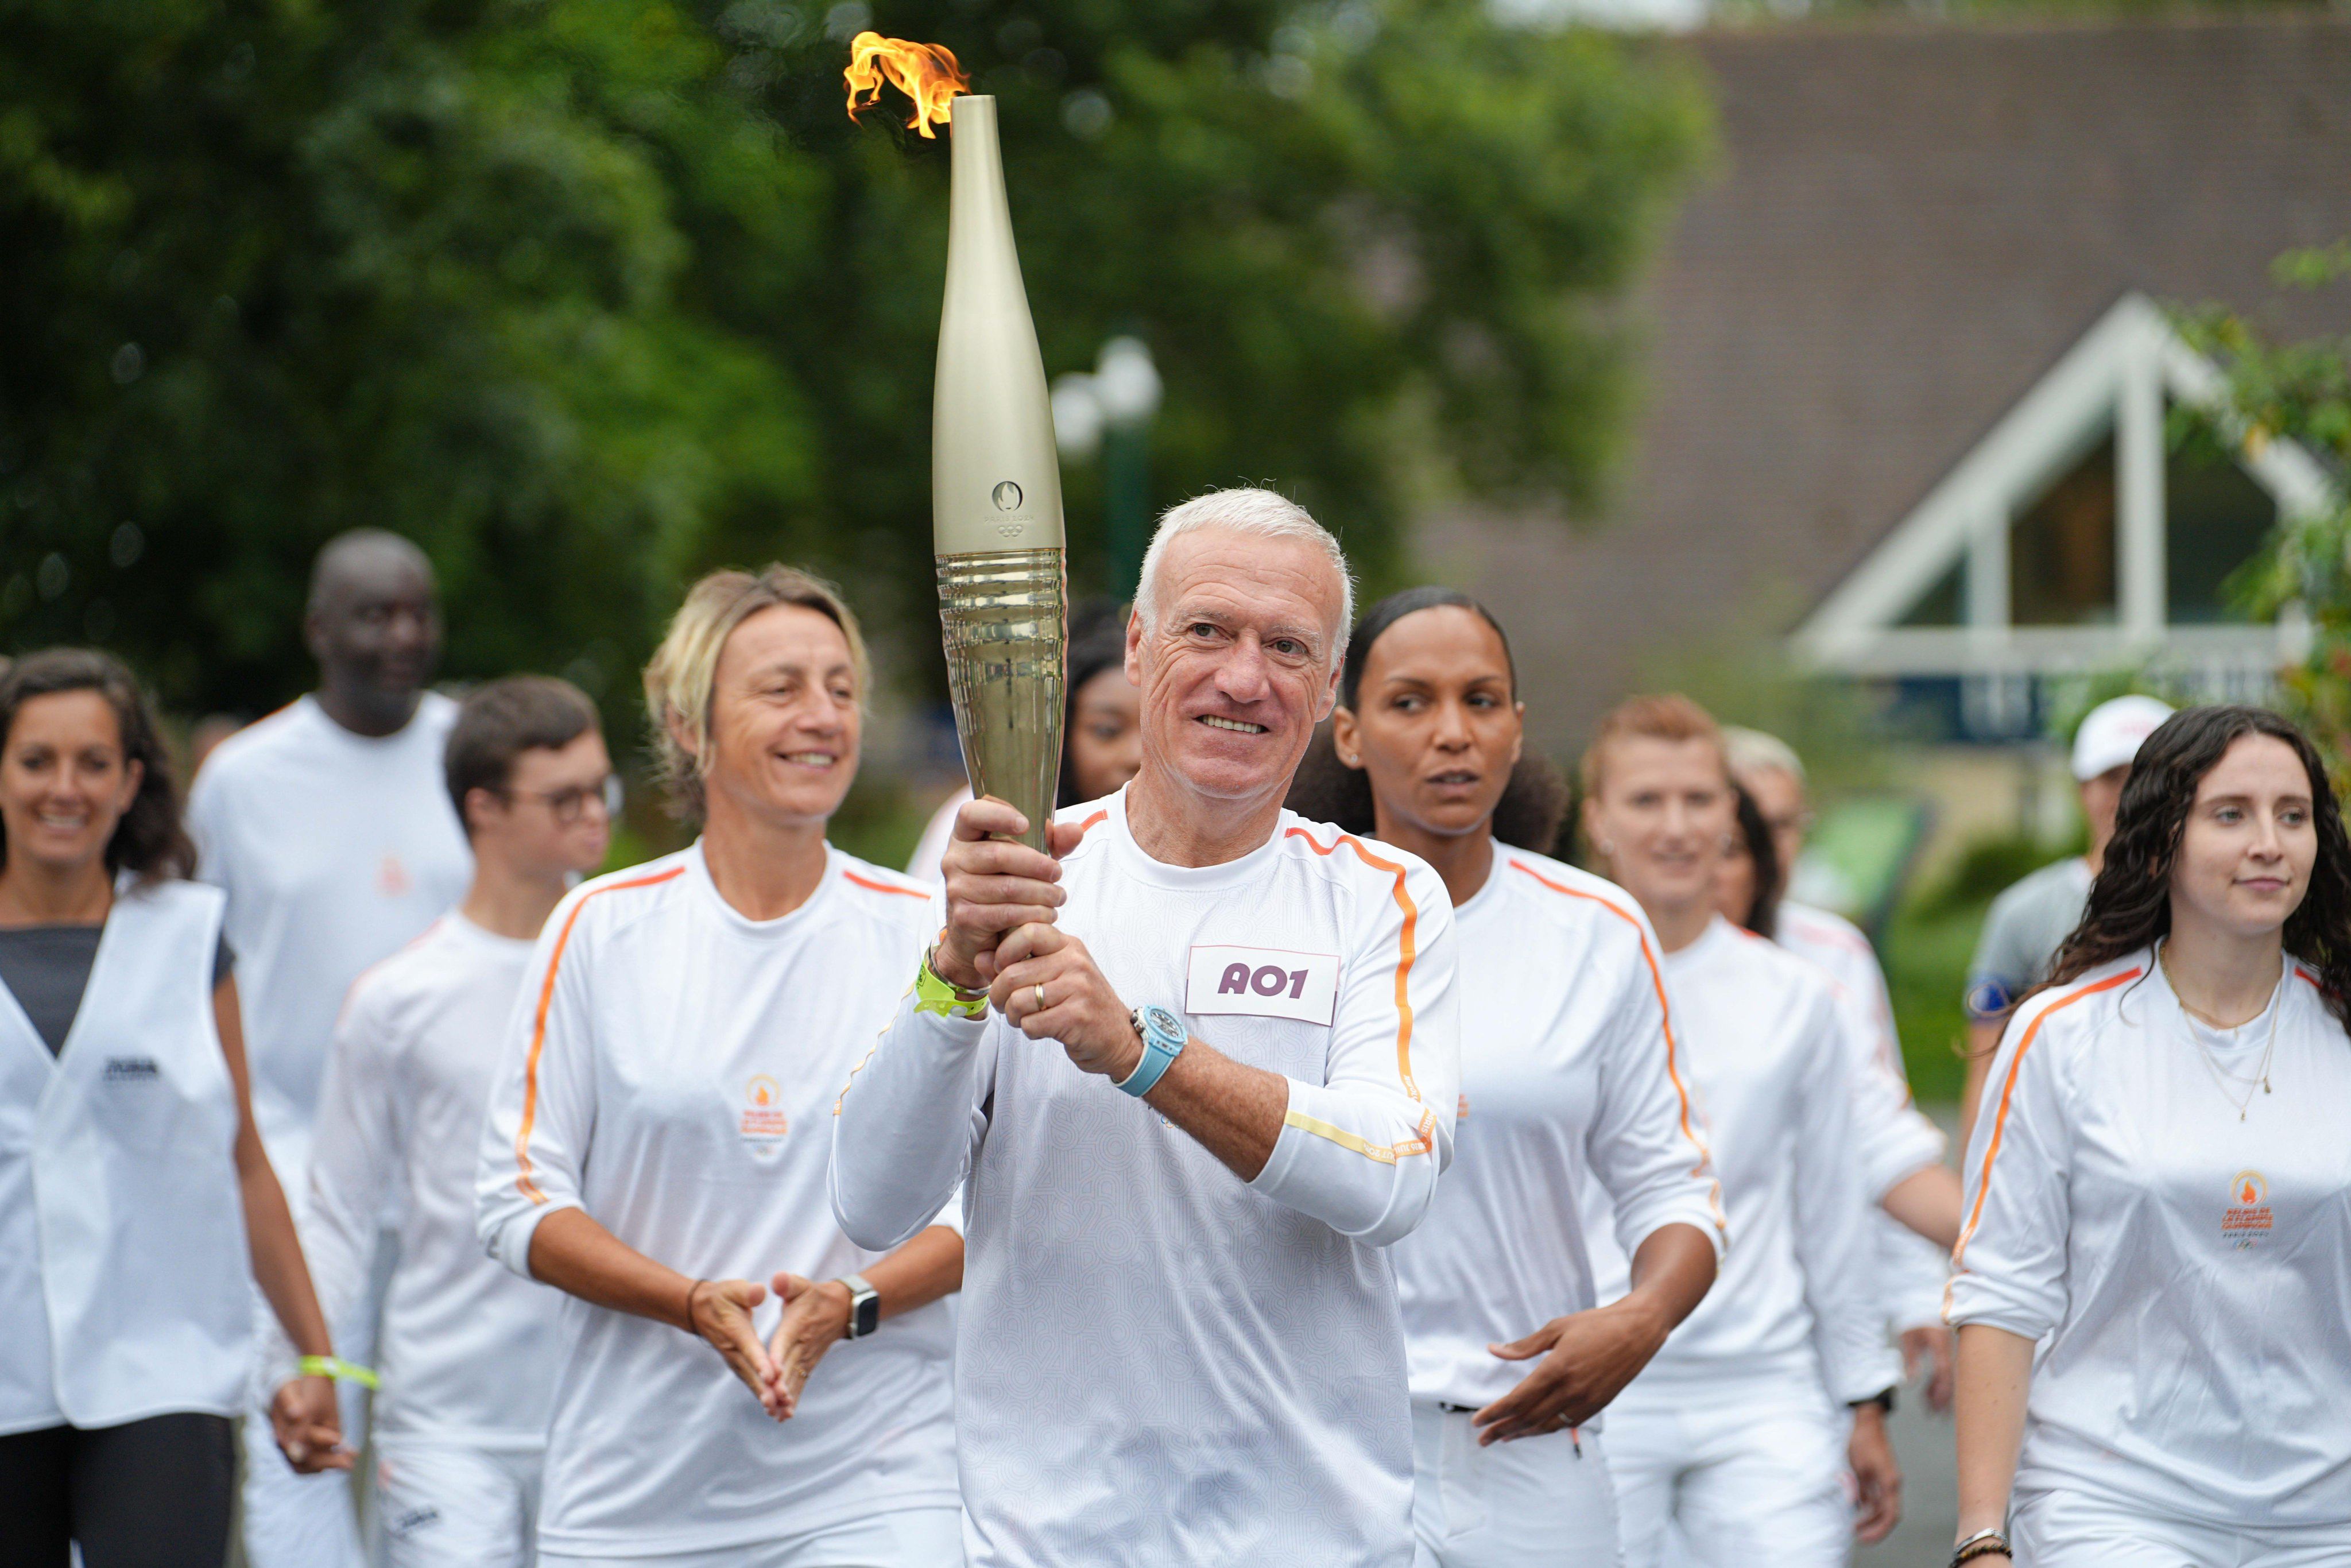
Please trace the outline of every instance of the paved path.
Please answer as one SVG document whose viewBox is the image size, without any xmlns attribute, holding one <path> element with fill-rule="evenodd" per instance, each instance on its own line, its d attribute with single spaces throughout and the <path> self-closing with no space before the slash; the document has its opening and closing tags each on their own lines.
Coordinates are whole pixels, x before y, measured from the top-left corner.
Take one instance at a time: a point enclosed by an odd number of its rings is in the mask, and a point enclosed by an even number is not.
<svg viewBox="0 0 2351 1568">
<path fill-rule="evenodd" d="M 1904 1517 L 1892 1536 L 1876 1546 L 1860 1548 L 1855 1554 L 1855 1568 L 1938 1568 L 1948 1562 L 1956 1532 L 1955 1458 L 1951 1417 L 1928 1412 L 1923 1399 L 1906 1390 L 1892 1422 L 1893 1441 L 1904 1473 Z"/>
<path fill-rule="evenodd" d="M 1956 1532 L 1957 1508 L 1953 1426 L 1949 1416 L 1930 1414 L 1916 1390 L 1905 1389 L 1891 1425 L 1896 1457 L 1904 1470 L 1904 1518 L 1891 1537 L 1876 1546 L 1858 1549 L 1855 1568 L 1938 1568 L 1948 1562 Z M 1956 1164 L 1957 1106 L 1935 1104 L 1921 1106 L 1951 1138 Z"/>
</svg>

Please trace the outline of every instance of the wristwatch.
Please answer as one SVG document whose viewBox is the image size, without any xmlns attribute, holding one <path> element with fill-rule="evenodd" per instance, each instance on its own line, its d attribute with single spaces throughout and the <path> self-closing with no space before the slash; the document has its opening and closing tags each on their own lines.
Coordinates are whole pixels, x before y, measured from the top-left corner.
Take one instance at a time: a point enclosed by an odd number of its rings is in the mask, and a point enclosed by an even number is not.
<svg viewBox="0 0 2351 1568">
<path fill-rule="evenodd" d="M 851 1310 L 843 1338 L 854 1340 L 871 1335 L 879 1327 L 879 1293 L 862 1275 L 841 1276 L 837 1281 L 849 1290 L 851 1296 Z"/>
<path fill-rule="evenodd" d="M 1153 1005 L 1135 1009 L 1130 1020 L 1144 1048 L 1137 1065 L 1126 1079 L 1118 1081 L 1115 1087 L 1138 1099 L 1153 1089 L 1186 1046 L 1189 1035 L 1181 1019 L 1168 1009 Z"/>
<path fill-rule="evenodd" d="M 1876 1406 L 1883 1415 L 1889 1416 L 1895 1411 L 1896 1388 L 1891 1385 L 1876 1395 L 1860 1400 L 1850 1402 L 1849 1407 L 1856 1410 L 1865 1406 Z"/>
</svg>

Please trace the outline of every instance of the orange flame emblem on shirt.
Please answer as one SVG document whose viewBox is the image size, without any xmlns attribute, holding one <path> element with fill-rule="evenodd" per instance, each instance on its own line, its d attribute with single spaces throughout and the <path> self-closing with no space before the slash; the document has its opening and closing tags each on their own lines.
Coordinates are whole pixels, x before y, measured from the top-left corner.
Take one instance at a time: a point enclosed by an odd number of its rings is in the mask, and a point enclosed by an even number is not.
<svg viewBox="0 0 2351 1568">
<path fill-rule="evenodd" d="M 907 125 L 926 139 L 935 139 L 934 124 L 948 124 L 950 99 L 968 90 L 968 82 L 953 53 L 942 46 L 888 38 L 870 30 L 857 34 L 851 43 L 852 59 L 845 72 L 850 118 L 855 120 L 861 109 L 876 106 L 884 82 L 896 86 L 914 102 L 914 111 Z"/>
</svg>

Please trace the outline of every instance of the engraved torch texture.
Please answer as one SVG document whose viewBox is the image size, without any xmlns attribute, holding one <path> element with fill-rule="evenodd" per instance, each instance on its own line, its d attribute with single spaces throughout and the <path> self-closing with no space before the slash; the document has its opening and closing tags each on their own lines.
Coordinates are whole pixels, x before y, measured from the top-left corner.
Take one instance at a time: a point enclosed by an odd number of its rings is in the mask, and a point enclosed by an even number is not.
<svg viewBox="0 0 2351 1568">
<path fill-rule="evenodd" d="M 934 517 L 942 624 L 958 734 L 974 792 L 1008 800 L 1032 824 L 1024 841 L 1042 849 L 1057 790 L 1061 760 L 1066 621 L 1061 501 L 1047 385 L 1011 232 L 992 97 L 962 95 L 951 102 L 952 165 L 948 256 L 935 395 Z"/>
<path fill-rule="evenodd" d="M 975 793 L 1008 800 L 1029 817 L 1033 831 L 1023 839 L 1040 849 L 1056 795 L 1061 752 L 1066 620 L 1062 549 L 1045 549 L 940 557 L 937 569 L 945 645 L 959 737 Z"/>
</svg>

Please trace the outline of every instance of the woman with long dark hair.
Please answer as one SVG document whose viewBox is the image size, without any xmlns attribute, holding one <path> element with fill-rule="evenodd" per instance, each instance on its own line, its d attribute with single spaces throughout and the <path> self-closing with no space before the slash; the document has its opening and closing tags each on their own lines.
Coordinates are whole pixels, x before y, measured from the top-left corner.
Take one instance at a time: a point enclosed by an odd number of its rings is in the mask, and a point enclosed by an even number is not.
<svg viewBox="0 0 2351 1568">
<path fill-rule="evenodd" d="M 8 1563 L 64 1566 L 75 1543 L 89 1568 L 217 1568 L 226 1555 L 235 1470 L 230 1422 L 243 1406 L 256 1281 L 304 1362 L 271 1410 L 281 1445 L 297 1469 L 346 1469 L 331 1376 L 340 1373 L 282 1191 L 253 1124 L 235 979 L 220 934 L 223 895 L 187 878 L 195 862 L 158 727 L 129 670 L 103 653 L 55 648 L 17 661 L 0 682 L 0 1519 Z"/>
<path fill-rule="evenodd" d="M 1957 1249 L 1949 1317 L 1957 1329 L 1959 1543 L 1953 1562 L 2171 1568 L 2183 1563 L 2265 1568 L 2351 1562 L 2351 847 L 2317 752 L 2290 722 L 2256 707 L 2211 706 L 2177 713 L 2142 743 L 2083 921 L 2059 951 L 2050 980 L 2009 1021 L 1969 1153 L 1968 1221 Z"/>
<path fill-rule="evenodd" d="M 1723 917 L 1758 936 L 1775 939 L 1778 905 L 1784 889 L 1785 876 L 1769 823 L 1753 797 L 1742 787 L 1733 783 L 1737 832 L 1726 844 L 1717 879 L 1717 906 Z"/>
<path fill-rule="evenodd" d="M 1710 1285 L 1721 1237 L 1710 1169 L 1677 1075 L 1655 936 L 1633 899 L 1608 883 L 1547 857 L 1565 803 L 1564 784 L 1547 762 L 1524 753 L 1514 668 L 1499 624 L 1470 598 L 1426 587 L 1392 596 L 1369 609 L 1349 643 L 1332 735 L 1311 753 L 1289 800 L 1291 808 L 1420 854 L 1447 883 L 1459 935 L 1463 1093 L 1453 1162 L 1421 1227 L 1391 1249 L 1405 1322 L 1416 1443 L 1415 1531 L 1425 1563 L 1463 1568 L 1616 1560 L 1614 1496 L 1595 1434 L 1581 1430 L 1641 1368 Z M 1632 1291 L 1600 1308 L 1583 1237 L 1588 1214 L 1609 1227 L 1632 1260 Z"/>
</svg>

